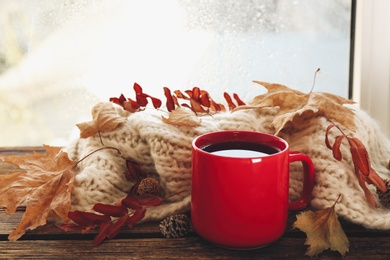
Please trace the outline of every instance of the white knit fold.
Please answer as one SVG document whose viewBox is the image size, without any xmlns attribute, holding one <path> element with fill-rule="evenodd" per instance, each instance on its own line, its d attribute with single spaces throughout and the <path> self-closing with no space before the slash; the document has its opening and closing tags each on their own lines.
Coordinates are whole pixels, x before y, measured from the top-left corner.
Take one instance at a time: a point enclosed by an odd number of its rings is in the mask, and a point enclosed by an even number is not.
<svg viewBox="0 0 390 260">
<path fill-rule="evenodd" d="M 79 164 L 72 195 L 72 210 L 91 210 L 94 203 L 114 203 L 126 195 L 133 184 L 125 179 L 125 160 L 130 159 L 138 163 L 149 175 L 158 179 L 164 191 L 164 196 L 169 198 L 163 205 L 149 208 L 144 221 L 159 220 L 171 215 L 190 210 L 191 180 L 191 144 L 193 139 L 200 134 L 221 130 L 249 130 L 274 134 L 272 122 L 278 107 L 259 110 L 247 110 L 219 113 L 212 116 L 203 116 L 200 127 L 182 127 L 165 124 L 160 118 L 167 115 L 163 112 L 149 109 L 129 115 L 125 124 L 111 132 L 101 133 L 103 145 L 98 136 L 84 139 L 77 139 L 66 148 L 72 160 L 78 160 L 91 152 L 104 146 L 111 146 L 120 150 L 120 154 L 111 149 L 105 149 L 93 154 Z M 390 229 L 390 209 L 381 208 L 376 209 L 368 204 L 355 175 L 348 144 L 343 142 L 342 149 L 343 158 L 340 162 L 333 158 L 332 153 L 325 145 L 325 131 L 330 122 L 321 116 L 306 121 L 288 132 L 282 131 L 279 135 L 288 142 L 291 150 L 303 152 L 310 156 L 315 166 L 316 180 L 311 203 L 314 208 L 321 209 L 333 205 L 339 194 L 343 195 L 335 208 L 339 216 L 368 228 L 383 229 Z M 356 109 L 356 133 L 351 133 L 362 141 L 369 153 L 372 166 L 383 179 L 390 178 L 390 172 L 387 167 L 390 159 L 390 142 L 383 134 L 374 120 L 363 111 Z M 302 188 L 302 168 L 299 163 L 293 163 L 290 172 L 290 200 L 296 199 Z M 331 141 L 339 134 L 335 128 L 331 132 Z M 371 190 L 375 192 L 374 186 L 369 185 Z"/>
</svg>

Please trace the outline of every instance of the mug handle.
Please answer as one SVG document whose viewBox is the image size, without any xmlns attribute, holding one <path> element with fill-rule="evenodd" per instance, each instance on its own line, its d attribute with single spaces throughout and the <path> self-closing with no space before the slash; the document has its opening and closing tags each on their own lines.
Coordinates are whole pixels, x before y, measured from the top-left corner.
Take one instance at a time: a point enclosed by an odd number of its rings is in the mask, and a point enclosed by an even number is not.
<svg viewBox="0 0 390 260">
<path fill-rule="evenodd" d="M 289 202 L 289 210 L 294 211 L 302 210 L 307 207 L 311 200 L 311 196 L 314 185 L 314 166 L 312 161 L 309 156 L 300 152 L 293 151 L 289 153 L 289 163 L 300 161 L 302 162 L 304 174 L 303 189 L 301 194 L 299 198 L 293 202 Z"/>
</svg>

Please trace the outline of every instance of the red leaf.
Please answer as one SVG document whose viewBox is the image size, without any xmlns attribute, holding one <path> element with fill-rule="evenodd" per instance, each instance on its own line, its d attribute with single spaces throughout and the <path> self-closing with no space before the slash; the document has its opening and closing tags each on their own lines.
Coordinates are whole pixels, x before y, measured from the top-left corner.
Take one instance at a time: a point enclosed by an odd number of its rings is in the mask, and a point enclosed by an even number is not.
<svg viewBox="0 0 390 260">
<path fill-rule="evenodd" d="M 126 197 L 121 200 L 121 204 L 126 207 L 128 208 L 138 210 L 136 209 L 141 209 L 142 207 L 139 202 L 136 196 L 130 194 L 126 196 Z"/>
<path fill-rule="evenodd" d="M 121 202 L 123 206 L 133 209 L 138 210 L 136 209 L 140 209 L 143 207 L 155 206 L 160 205 L 162 204 L 163 200 L 161 197 L 146 193 L 138 197 L 130 194 L 125 197 Z"/>
<path fill-rule="evenodd" d="M 192 91 L 192 98 L 196 100 L 197 101 L 201 100 L 200 99 L 200 91 L 199 87 L 194 87 Z"/>
<path fill-rule="evenodd" d="M 111 220 L 110 216 L 97 214 L 90 212 L 77 211 L 73 211 L 68 213 L 68 217 L 77 224 L 84 227 L 90 226 L 97 225 L 111 221 Z"/>
<path fill-rule="evenodd" d="M 133 215 L 128 218 L 126 222 L 127 226 L 130 228 L 132 228 L 134 225 L 135 224 L 141 220 L 145 217 L 146 210 L 145 208 L 141 208 L 143 209 L 136 210 Z"/>
<path fill-rule="evenodd" d="M 147 177 L 147 173 L 141 169 L 141 167 L 135 162 L 130 160 L 126 160 L 127 172 L 125 175 L 127 179 L 128 180 L 132 182 L 137 182 L 141 180 L 142 179 Z"/>
<path fill-rule="evenodd" d="M 172 97 L 170 89 L 166 87 L 164 87 L 164 94 L 166 98 L 166 106 L 168 111 L 170 112 L 175 109 L 175 103 L 173 97 Z"/>
<path fill-rule="evenodd" d="M 224 92 L 224 97 L 226 101 L 228 104 L 229 110 L 233 110 L 236 106 L 233 102 L 230 96 L 227 92 Z"/>
<path fill-rule="evenodd" d="M 115 217 L 122 217 L 128 214 L 128 208 L 124 206 L 114 205 L 104 204 L 100 203 L 96 203 L 93 207 L 93 210 L 100 213 L 110 216 Z"/>
<path fill-rule="evenodd" d="M 124 216 L 119 218 L 118 218 L 116 222 L 112 225 L 110 227 L 108 231 L 107 232 L 107 238 L 110 239 L 111 239 L 118 235 L 121 230 L 121 228 L 125 225 L 127 220 L 130 217 L 128 216 Z"/>
<path fill-rule="evenodd" d="M 206 93 L 201 95 L 200 100 L 199 100 L 201 105 L 206 107 L 210 107 L 211 102 L 210 101 L 208 93 L 206 91 Z"/>
<path fill-rule="evenodd" d="M 157 206 L 162 204 L 163 200 L 161 197 L 146 193 L 142 195 L 138 197 L 137 196 L 138 202 L 138 204 L 145 207 L 152 206 Z"/>
<path fill-rule="evenodd" d="M 370 172 L 370 165 L 368 153 L 366 149 L 359 139 L 352 137 L 348 137 L 347 140 L 349 141 L 352 158 L 354 164 L 366 177 Z"/>
<path fill-rule="evenodd" d="M 128 194 L 129 195 L 135 195 L 137 193 L 139 185 L 140 185 L 140 182 L 138 182 L 134 184 L 130 190 Z"/>
<path fill-rule="evenodd" d="M 136 96 L 136 100 L 138 104 L 142 107 L 146 107 L 148 103 L 147 97 L 149 96 L 143 93 L 137 93 Z"/>
<path fill-rule="evenodd" d="M 127 100 L 126 99 L 124 95 L 122 93 L 119 98 L 113 97 L 109 99 L 109 101 L 114 103 L 123 107 L 123 102 Z"/>
<path fill-rule="evenodd" d="M 160 108 L 162 104 L 162 101 L 160 99 L 153 97 L 149 95 L 149 97 L 152 101 L 153 107 L 156 109 Z"/>
<path fill-rule="evenodd" d="M 95 236 L 93 245 L 96 246 L 100 245 L 107 237 L 109 231 L 111 226 L 112 226 L 112 222 L 107 222 L 109 223 L 105 223 L 101 224 L 99 230 L 98 235 Z"/>
<path fill-rule="evenodd" d="M 153 97 L 145 93 L 143 93 L 143 91 L 140 85 L 136 83 L 135 82 L 133 87 L 134 89 L 136 94 L 136 98 L 138 105 L 142 107 L 146 107 L 148 103 L 147 97 L 148 98 L 150 98 L 152 102 L 155 109 L 160 108 L 162 103 L 160 99 Z"/>
<path fill-rule="evenodd" d="M 325 141 L 325 143 L 327 147 L 327 148 L 332 150 L 333 148 L 329 141 L 329 140 L 328 136 L 331 129 L 332 128 L 336 126 L 337 125 L 332 124 L 330 125 L 326 128 Z"/>
<path fill-rule="evenodd" d="M 192 108 L 187 104 L 184 103 L 180 106 L 188 108 L 192 110 Z"/>
<path fill-rule="evenodd" d="M 239 106 L 247 105 L 244 103 L 246 102 L 244 102 L 239 98 L 238 94 L 234 93 L 233 96 L 233 97 L 236 101 Z"/>
<path fill-rule="evenodd" d="M 341 136 L 337 136 L 334 144 L 332 149 L 334 158 L 340 161 L 342 160 L 342 155 L 340 149 L 341 144 L 345 136 L 343 135 L 339 135 Z"/>
</svg>

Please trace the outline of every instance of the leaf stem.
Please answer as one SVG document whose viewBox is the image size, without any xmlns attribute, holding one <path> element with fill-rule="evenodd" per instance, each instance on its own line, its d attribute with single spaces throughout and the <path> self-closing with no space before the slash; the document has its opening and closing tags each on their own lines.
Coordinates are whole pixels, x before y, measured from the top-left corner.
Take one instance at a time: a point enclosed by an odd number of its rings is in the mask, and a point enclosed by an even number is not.
<svg viewBox="0 0 390 260">
<path fill-rule="evenodd" d="M 314 89 L 316 80 L 316 77 L 319 71 L 320 71 L 320 67 L 319 69 L 318 67 L 314 74 L 313 84 L 311 89 L 309 93 L 312 93 Z"/>
<path fill-rule="evenodd" d="M 339 201 L 342 195 L 343 194 L 339 194 L 333 206 L 335 206 Z"/>
<path fill-rule="evenodd" d="M 341 133 L 343 135 L 344 135 L 348 140 L 349 136 L 345 134 L 339 126 L 339 125 L 336 124 L 331 120 L 328 121 L 332 123 L 331 124 L 335 126 Z"/>
<path fill-rule="evenodd" d="M 100 148 L 95 150 L 91 152 L 85 156 L 75 163 L 74 167 L 75 167 L 81 162 L 88 157 L 97 152 L 105 149 L 112 149 L 117 151 L 119 155 L 120 154 L 121 154 L 120 150 L 118 148 L 112 147 L 102 147 Z"/>
</svg>

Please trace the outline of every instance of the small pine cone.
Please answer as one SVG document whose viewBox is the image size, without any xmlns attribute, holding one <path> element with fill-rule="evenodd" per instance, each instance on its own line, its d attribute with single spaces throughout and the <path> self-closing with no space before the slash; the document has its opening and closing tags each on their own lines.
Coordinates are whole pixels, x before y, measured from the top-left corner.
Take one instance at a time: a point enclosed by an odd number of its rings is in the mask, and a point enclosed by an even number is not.
<svg viewBox="0 0 390 260">
<path fill-rule="evenodd" d="M 390 181 L 388 180 L 386 180 L 384 181 L 387 188 L 387 191 L 383 193 L 381 191 L 377 189 L 377 191 L 378 197 L 382 205 L 387 208 L 390 208 Z"/>
<path fill-rule="evenodd" d="M 157 180 L 153 178 L 149 177 L 142 179 L 140 183 L 139 182 L 138 190 L 137 190 L 139 195 L 141 195 L 146 194 L 144 193 L 151 194 L 157 196 L 161 196 L 161 188 Z"/>
<path fill-rule="evenodd" d="M 191 228 L 191 221 L 189 217 L 187 215 L 183 214 L 178 214 L 180 215 L 174 215 L 166 218 L 161 221 L 159 226 L 161 232 L 165 237 L 170 238 L 177 238 L 185 236 L 190 230 Z"/>
</svg>

